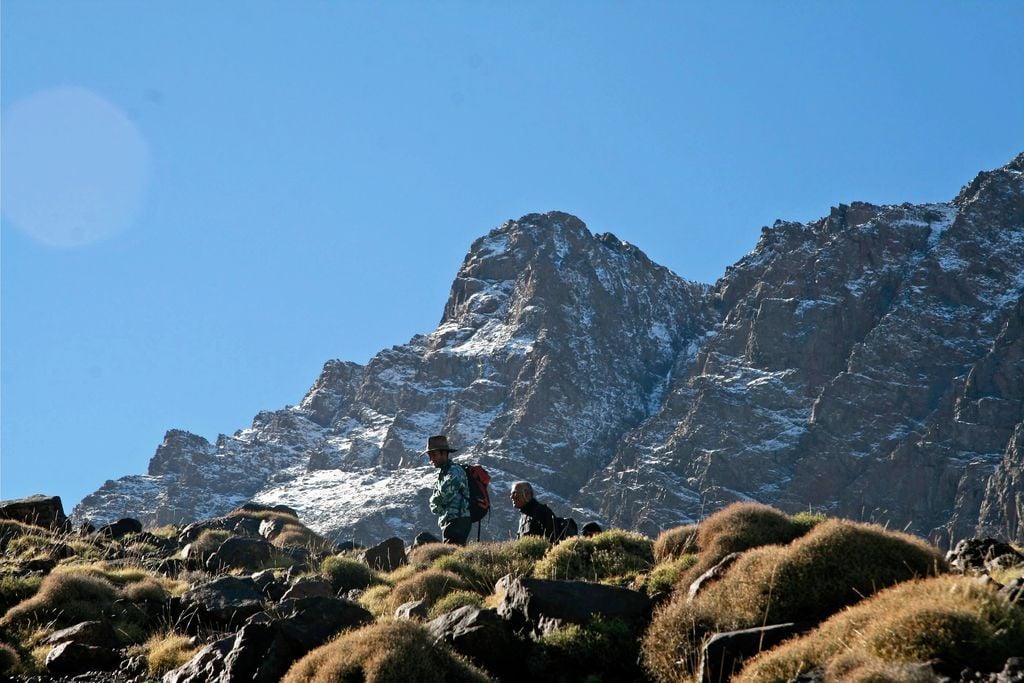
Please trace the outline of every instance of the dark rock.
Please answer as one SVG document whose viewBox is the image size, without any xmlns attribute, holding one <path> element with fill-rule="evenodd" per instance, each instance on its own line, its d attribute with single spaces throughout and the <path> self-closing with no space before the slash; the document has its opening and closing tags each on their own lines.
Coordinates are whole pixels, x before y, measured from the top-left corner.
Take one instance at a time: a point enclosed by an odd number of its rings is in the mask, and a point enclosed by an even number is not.
<svg viewBox="0 0 1024 683">
<path fill-rule="evenodd" d="M 721 578 L 741 555 L 741 553 L 731 553 L 727 555 L 713 567 L 708 570 L 691 583 L 688 589 L 687 600 L 692 602 L 700 591 L 709 584 Z"/>
<path fill-rule="evenodd" d="M 483 609 L 467 605 L 439 617 L 429 622 L 427 626 L 435 642 L 444 642 L 501 680 L 512 680 L 521 676 L 526 655 L 524 642 L 514 636 L 507 622 L 498 616 L 494 609 Z"/>
<path fill-rule="evenodd" d="M 86 645 L 71 641 L 67 641 L 54 646 L 46 657 L 45 666 L 49 673 L 63 675 L 70 675 L 93 671 L 108 671 L 116 669 L 120 662 L 120 655 L 115 651 L 109 648 Z"/>
<path fill-rule="evenodd" d="M 1012 566 L 1024 563 L 1024 557 L 1008 544 L 993 538 L 967 538 L 959 541 L 954 548 L 946 553 L 946 559 L 952 568 L 965 573 L 969 571 L 986 571 L 988 563 L 1007 557 Z"/>
<path fill-rule="evenodd" d="M 104 621 L 86 621 L 68 628 L 62 629 L 51 634 L 42 640 L 39 644 L 46 645 L 55 645 L 65 642 L 75 642 L 79 644 L 107 648 L 115 648 L 118 643 L 116 635 L 111 625 Z"/>
<path fill-rule="evenodd" d="M 182 612 L 179 623 L 183 628 L 194 629 L 203 624 L 211 622 L 220 625 L 236 625 L 261 610 L 264 597 L 252 579 L 227 576 L 192 588 L 181 596 Z"/>
<path fill-rule="evenodd" d="M 275 555 L 275 548 L 268 542 L 260 538 L 249 538 L 234 536 L 225 540 L 207 559 L 205 563 L 207 569 L 213 572 L 220 572 L 233 569 L 238 569 L 249 572 L 257 571 L 265 567 Z"/>
<path fill-rule="evenodd" d="M 700 665 L 698 671 L 698 679 L 710 683 L 724 683 L 742 668 L 743 662 L 762 651 L 770 649 L 784 640 L 799 632 L 795 624 L 785 623 L 735 631 L 714 634 L 705 643 L 701 653 Z"/>
<path fill-rule="evenodd" d="M 282 597 L 281 600 L 322 597 L 334 597 L 335 592 L 330 583 L 323 579 L 316 577 L 302 577 L 293 583 Z"/>
<path fill-rule="evenodd" d="M 364 551 L 360 558 L 373 569 L 384 572 L 389 572 L 408 563 L 404 543 L 400 538 L 392 537 Z"/>
<path fill-rule="evenodd" d="M 602 532 L 601 526 L 596 522 L 591 521 L 586 523 L 585 523 L 581 529 L 580 534 L 585 537 L 593 536 Z"/>
<path fill-rule="evenodd" d="M 431 543 L 440 543 L 441 539 L 429 532 L 420 532 L 415 538 L 411 547 L 414 548 Z"/>
<path fill-rule="evenodd" d="M 294 662 L 311 650 L 321 645 L 338 632 L 372 622 L 373 616 L 359 605 L 343 599 L 314 597 L 283 601 L 274 612 L 261 612 L 253 616 L 234 637 L 223 656 L 223 669 L 212 673 L 217 677 L 208 679 L 225 683 L 239 681 L 254 681 L 258 683 L 275 683 L 280 680 Z"/>
<path fill-rule="evenodd" d="M 235 516 L 229 527 L 234 533 L 248 537 L 260 537 L 259 529 L 263 521 L 258 518 L 239 516 Z"/>
<path fill-rule="evenodd" d="M 69 522 L 64 512 L 61 498 L 57 496 L 34 495 L 26 498 L 0 501 L 0 519 L 10 519 L 50 529 L 57 529 L 63 531 L 69 530 Z"/>
<path fill-rule="evenodd" d="M 285 522 L 279 518 L 275 517 L 271 517 L 266 519 L 261 520 L 259 524 L 258 531 L 259 535 L 263 537 L 269 541 L 273 541 L 281 532 L 284 528 Z"/>
<path fill-rule="evenodd" d="M 558 581 L 524 578 L 510 579 L 506 577 L 498 583 L 504 591 L 504 596 L 497 610 L 498 615 L 510 622 L 515 629 L 528 628 L 541 631 L 542 620 L 551 628 L 563 622 L 585 625 L 596 615 L 636 622 L 646 621 L 650 615 L 651 603 L 649 598 L 642 593 L 624 588 L 580 581 Z"/>
<path fill-rule="evenodd" d="M 111 524 L 104 525 L 99 528 L 97 533 L 109 538 L 120 539 L 129 534 L 142 532 L 143 528 L 141 521 L 131 518 L 123 518 Z"/>
<path fill-rule="evenodd" d="M 223 517 L 219 517 L 191 523 L 186 526 L 179 532 L 178 539 L 178 544 L 183 546 L 196 540 L 204 531 L 211 530 L 229 530 L 233 524 L 233 520 Z"/>
<path fill-rule="evenodd" d="M 216 641 L 204 647 L 188 662 L 180 667 L 165 674 L 162 679 L 162 683 L 213 683 L 220 680 L 225 668 L 225 659 L 232 647 L 236 639 L 235 634 Z"/>
<path fill-rule="evenodd" d="M 411 620 L 423 620 L 427 618 L 429 613 L 429 606 L 425 600 L 414 600 L 400 605 L 396 610 L 394 615 L 396 619 Z"/>
</svg>

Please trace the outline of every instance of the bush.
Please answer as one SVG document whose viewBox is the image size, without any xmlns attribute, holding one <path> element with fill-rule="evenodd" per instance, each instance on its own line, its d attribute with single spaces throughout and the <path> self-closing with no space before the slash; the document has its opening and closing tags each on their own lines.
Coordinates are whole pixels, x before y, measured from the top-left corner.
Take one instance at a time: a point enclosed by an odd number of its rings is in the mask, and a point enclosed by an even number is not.
<svg viewBox="0 0 1024 683">
<path fill-rule="evenodd" d="M 585 626 L 569 625 L 541 637 L 538 642 L 540 655 L 529 660 L 529 670 L 535 680 L 560 682 L 592 681 L 596 683 L 602 681 L 614 682 L 643 680 L 642 672 L 637 663 L 639 646 L 636 635 L 626 623 L 617 619 L 603 619 L 597 616 Z"/>
<path fill-rule="evenodd" d="M 335 592 L 346 590 L 367 588 L 373 582 L 373 574 L 365 563 L 354 559 L 337 555 L 325 558 L 321 565 L 320 572 L 331 584 Z"/>
<path fill-rule="evenodd" d="M 312 651 L 293 665 L 284 678 L 284 683 L 324 683 L 344 681 L 362 681 L 366 683 L 403 683 L 407 681 L 462 683 L 483 683 L 489 680 L 487 676 L 441 646 L 434 646 L 432 638 L 423 626 L 410 621 L 396 621 L 379 623 L 346 633 L 336 640 Z"/>
<path fill-rule="evenodd" d="M 601 581 L 613 578 L 631 578 L 640 573 L 649 571 L 653 565 L 653 544 L 651 540 L 639 534 L 613 529 L 590 537 L 578 537 L 569 539 L 552 548 L 533 570 L 536 577 L 549 579 Z"/>
<path fill-rule="evenodd" d="M 882 680 L 881 675 L 887 673 L 887 679 L 911 680 L 893 673 L 921 671 L 911 665 L 932 662 L 940 674 L 957 678 L 964 668 L 991 672 L 1001 670 L 1006 660 L 1024 651 L 1024 611 L 1002 599 L 994 588 L 964 577 L 945 576 L 909 582 L 890 588 L 831 618 L 813 631 L 761 655 L 747 663 L 738 680 L 747 683 L 793 679 L 814 669 L 825 668 L 826 677 L 843 675 L 847 680 Z"/>
<path fill-rule="evenodd" d="M 537 561 L 543 556 L 550 546 L 546 540 L 540 537 L 529 537 L 522 539 L 504 542 L 475 544 L 459 548 L 452 553 L 443 555 L 434 561 L 433 565 L 435 569 L 453 572 L 459 576 L 475 591 L 483 595 L 488 595 L 494 591 L 495 583 L 505 575 L 523 576 L 531 574 Z"/>
<path fill-rule="evenodd" d="M 641 590 L 648 595 L 653 595 L 657 593 L 667 593 L 671 592 L 682 575 L 697 562 L 697 556 L 693 554 L 685 554 L 676 559 L 665 561 L 658 564 L 646 575 L 638 577 L 632 586 L 636 590 Z"/>
<path fill-rule="evenodd" d="M 0 519 L 0 552 L 7 552 L 10 542 L 14 539 L 27 535 L 33 536 L 39 538 L 49 538 L 50 532 L 44 528 L 9 519 Z"/>
<path fill-rule="evenodd" d="M 756 503 L 735 503 L 708 517 L 698 526 L 696 543 L 699 550 L 698 561 L 679 578 L 679 586 L 685 589 L 696 579 L 731 553 L 741 552 L 764 545 L 785 544 L 803 535 L 807 527 L 797 523 L 783 513 L 768 506 Z"/>
<path fill-rule="evenodd" d="M 174 633 L 161 633 L 151 636 L 144 646 L 146 656 L 148 673 L 151 678 L 159 679 L 166 673 L 185 664 L 201 649 L 193 645 L 189 637 Z"/>
<path fill-rule="evenodd" d="M 21 660 L 16 649 L 5 643 L 0 643 L 0 676 L 5 678 L 10 677 L 11 679 L 22 672 Z"/>
<path fill-rule="evenodd" d="M 450 593 L 439 599 L 430 609 L 428 618 L 433 619 L 464 606 L 471 605 L 477 607 L 481 607 L 483 602 L 481 595 L 477 592 L 464 590 L 458 590 Z"/>
<path fill-rule="evenodd" d="M 23 624 L 29 620 L 42 621 L 52 621 L 57 628 L 68 627 L 83 621 L 98 619 L 109 609 L 118 595 L 117 589 L 106 579 L 81 573 L 54 572 L 43 579 L 37 593 L 32 597 L 9 609 L 0 620 L 0 626 L 8 627 Z"/>
<path fill-rule="evenodd" d="M 451 544 L 435 543 L 430 543 L 413 548 L 408 555 L 409 564 L 419 569 L 425 568 L 431 566 L 436 559 L 454 553 L 459 547 Z"/>
<path fill-rule="evenodd" d="M 881 589 L 899 582 L 933 574 L 946 567 L 939 552 L 916 537 L 885 530 L 878 526 L 833 520 L 819 525 L 807 535 L 787 547 L 771 546 L 756 548 L 743 554 L 721 579 L 706 588 L 690 603 L 685 592 L 679 591 L 665 607 L 657 612 L 644 638 L 643 653 L 647 669 L 660 681 L 673 681 L 694 672 L 703 638 L 709 633 L 791 621 L 814 622 Z"/>
<path fill-rule="evenodd" d="M 434 569 L 430 569 L 414 575 L 400 582 L 393 587 L 384 602 L 385 614 L 393 614 L 398 607 L 408 602 L 416 600 L 424 600 L 428 608 L 434 605 L 440 598 L 456 590 L 464 590 L 468 588 L 466 584 L 460 577 L 453 573 Z"/>
<path fill-rule="evenodd" d="M 655 539 L 653 547 L 654 562 L 659 563 L 678 558 L 682 555 L 696 553 L 698 548 L 697 543 L 697 525 L 682 525 L 664 531 Z"/>
<path fill-rule="evenodd" d="M 370 588 L 362 593 L 358 599 L 359 604 L 365 608 L 375 616 L 380 617 L 393 615 L 393 609 L 390 615 L 386 613 L 390 603 L 389 598 L 391 591 L 393 587 L 389 584 L 381 584 Z"/>
<path fill-rule="evenodd" d="M 223 542 L 234 535 L 231 531 L 220 529 L 205 529 L 200 534 L 190 545 L 189 550 L 190 557 L 193 553 L 196 557 L 205 557 L 215 553 Z"/>
<path fill-rule="evenodd" d="M 39 588 L 43 578 L 39 575 L 30 575 L 22 576 L 6 574 L 0 577 L 0 615 L 15 605 L 33 596 Z"/>
</svg>

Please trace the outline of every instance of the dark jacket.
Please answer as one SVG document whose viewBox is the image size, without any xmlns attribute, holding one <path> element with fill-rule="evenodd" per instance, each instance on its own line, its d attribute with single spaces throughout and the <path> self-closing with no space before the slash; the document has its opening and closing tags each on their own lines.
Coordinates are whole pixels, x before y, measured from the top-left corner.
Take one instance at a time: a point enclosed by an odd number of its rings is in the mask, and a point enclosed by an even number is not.
<svg viewBox="0 0 1024 683">
<path fill-rule="evenodd" d="M 543 536 L 550 541 L 554 541 L 556 528 L 555 517 L 551 509 L 535 499 L 532 499 L 520 508 L 521 515 L 518 528 L 518 538 L 534 535 Z"/>
</svg>

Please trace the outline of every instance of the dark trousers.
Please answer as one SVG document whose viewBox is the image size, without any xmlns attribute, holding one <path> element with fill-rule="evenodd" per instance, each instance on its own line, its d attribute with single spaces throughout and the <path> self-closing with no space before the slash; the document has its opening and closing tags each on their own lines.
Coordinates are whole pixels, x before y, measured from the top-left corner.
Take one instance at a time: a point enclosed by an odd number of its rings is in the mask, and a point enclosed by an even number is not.
<svg viewBox="0 0 1024 683">
<path fill-rule="evenodd" d="M 449 544 L 464 545 L 466 544 L 472 525 L 472 520 L 468 517 L 463 517 L 452 520 L 442 528 L 442 533 L 443 543 Z"/>
</svg>

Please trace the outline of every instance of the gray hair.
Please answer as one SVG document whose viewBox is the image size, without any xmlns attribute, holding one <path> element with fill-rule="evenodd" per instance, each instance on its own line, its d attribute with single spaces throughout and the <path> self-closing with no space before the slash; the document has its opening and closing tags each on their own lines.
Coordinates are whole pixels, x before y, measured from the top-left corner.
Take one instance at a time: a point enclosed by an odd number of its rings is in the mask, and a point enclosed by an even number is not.
<svg viewBox="0 0 1024 683">
<path fill-rule="evenodd" d="M 529 482 L 523 481 L 517 481 L 512 485 L 512 490 L 521 490 L 526 493 L 532 498 L 534 496 L 534 492 L 532 486 Z"/>
</svg>

